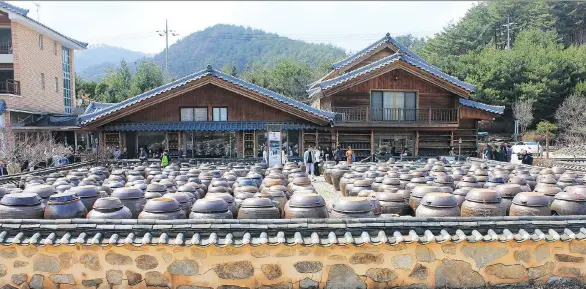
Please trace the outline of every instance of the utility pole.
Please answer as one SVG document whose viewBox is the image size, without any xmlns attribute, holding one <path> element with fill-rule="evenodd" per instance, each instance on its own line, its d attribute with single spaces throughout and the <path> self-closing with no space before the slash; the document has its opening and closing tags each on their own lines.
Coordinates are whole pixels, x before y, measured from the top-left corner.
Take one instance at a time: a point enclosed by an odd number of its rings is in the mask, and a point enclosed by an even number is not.
<svg viewBox="0 0 586 289">
<path fill-rule="evenodd" d="M 511 26 L 517 24 L 513 22 L 510 22 L 510 18 L 511 17 L 507 16 L 507 23 L 502 25 L 503 26 L 507 28 L 507 41 L 506 50 L 510 50 L 511 46 L 510 45 L 510 28 Z"/>
<path fill-rule="evenodd" d="M 168 75 L 168 50 L 169 46 L 168 41 L 169 37 L 168 37 L 170 32 L 172 36 L 178 36 L 179 34 L 172 30 L 169 30 L 168 27 L 168 22 L 166 18 L 165 21 L 165 30 L 162 31 L 160 30 L 156 32 L 159 33 L 160 36 L 165 36 L 166 43 L 165 54 L 165 70 L 167 73 Z"/>
</svg>

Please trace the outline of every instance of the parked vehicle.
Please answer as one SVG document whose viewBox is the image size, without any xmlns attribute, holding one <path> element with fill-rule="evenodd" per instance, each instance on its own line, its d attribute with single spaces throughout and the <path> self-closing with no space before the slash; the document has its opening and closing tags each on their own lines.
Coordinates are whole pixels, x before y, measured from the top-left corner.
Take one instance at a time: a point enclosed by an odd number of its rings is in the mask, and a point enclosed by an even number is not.
<svg viewBox="0 0 586 289">
<path fill-rule="evenodd" d="M 512 146 L 512 153 L 515 154 L 519 154 L 524 150 L 525 150 L 533 155 L 539 155 L 543 152 L 543 148 L 540 146 L 538 142 L 519 142 Z"/>
</svg>

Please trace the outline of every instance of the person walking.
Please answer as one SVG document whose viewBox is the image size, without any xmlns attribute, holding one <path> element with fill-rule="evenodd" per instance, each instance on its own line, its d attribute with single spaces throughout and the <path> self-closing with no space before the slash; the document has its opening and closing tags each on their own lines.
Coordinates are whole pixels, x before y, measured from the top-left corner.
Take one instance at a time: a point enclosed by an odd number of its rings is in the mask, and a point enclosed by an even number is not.
<svg viewBox="0 0 586 289">
<path fill-rule="evenodd" d="M 165 167 L 169 165 L 169 159 L 168 152 L 169 151 L 165 150 L 162 155 L 161 160 L 161 167 Z"/>
<path fill-rule="evenodd" d="M 338 145 L 334 153 L 334 160 L 337 162 L 339 162 L 343 160 L 344 156 L 344 151 L 342 150 L 340 145 Z"/>
<path fill-rule="evenodd" d="M 311 147 L 308 147 L 304 153 L 304 162 L 306 170 L 306 173 L 313 179 L 315 174 L 315 170 L 314 166 L 315 158 L 314 152 Z"/>
<path fill-rule="evenodd" d="M 348 149 L 345 154 L 346 158 L 348 164 L 352 164 L 355 159 L 354 152 L 351 147 L 350 145 L 348 148 Z"/>
<path fill-rule="evenodd" d="M 322 161 L 322 157 L 321 148 L 315 148 L 314 151 L 315 160 L 314 165 L 315 176 L 320 176 L 320 169 L 319 165 Z"/>
<path fill-rule="evenodd" d="M 140 147 L 142 148 L 140 148 L 139 159 L 144 162 L 145 161 L 148 159 L 147 154 L 144 148 Z"/>
</svg>

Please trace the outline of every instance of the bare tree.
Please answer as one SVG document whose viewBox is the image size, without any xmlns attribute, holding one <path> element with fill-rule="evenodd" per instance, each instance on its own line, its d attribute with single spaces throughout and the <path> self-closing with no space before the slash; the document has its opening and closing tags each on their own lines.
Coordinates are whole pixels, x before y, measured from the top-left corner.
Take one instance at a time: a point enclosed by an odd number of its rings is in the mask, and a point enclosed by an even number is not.
<svg viewBox="0 0 586 289">
<path fill-rule="evenodd" d="M 11 128 L 7 127 L 2 129 L 0 132 L 0 139 L 3 143 L 0 147 L 0 157 L 20 162 L 28 161 L 28 168 L 33 168 L 41 163 L 46 162 L 55 156 L 65 157 L 72 153 L 64 144 L 57 143 L 50 131 L 20 132 L 14 132 Z M 53 164 L 47 163 L 47 167 Z"/>
<path fill-rule="evenodd" d="M 513 105 L 512 110 L 513 108 L 513 114 L 515 118 L 518 122 L 522 134 L 526 132 L 527 128 L 532 124 L 534 118 L 533 113 L 534 110 L 532 102 L 525 100 L 517 100 Z"/>
<path fill-rule="evenodd" d="M 566 151 L 568 153 L 575 156 L 579 155 L 581 156 L 586 155 L 586 97 L 575 95 L 571 95 L 560 105 L 555 114 L 555 118 L 558 124 L 559 130 L 560 131 L 559 138 L 566 145 L 562 152 Z"/>
</svg>

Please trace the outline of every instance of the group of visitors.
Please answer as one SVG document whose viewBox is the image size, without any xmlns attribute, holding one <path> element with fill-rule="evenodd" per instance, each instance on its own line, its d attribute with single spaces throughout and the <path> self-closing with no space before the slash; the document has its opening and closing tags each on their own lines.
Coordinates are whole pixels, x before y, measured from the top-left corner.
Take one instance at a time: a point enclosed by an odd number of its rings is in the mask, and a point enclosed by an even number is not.
<svg viewBox="0 0 586 289">
<path fill-rule="evenodd" d="M 510 162 L 512 158 L 512 149 L 510 144 L 504 143 L 500 145 L 498 144 L 489 144 L 483 149 L 482 154 L 483 159 L 501 161 L 506 162 Z"/>
</svg>

